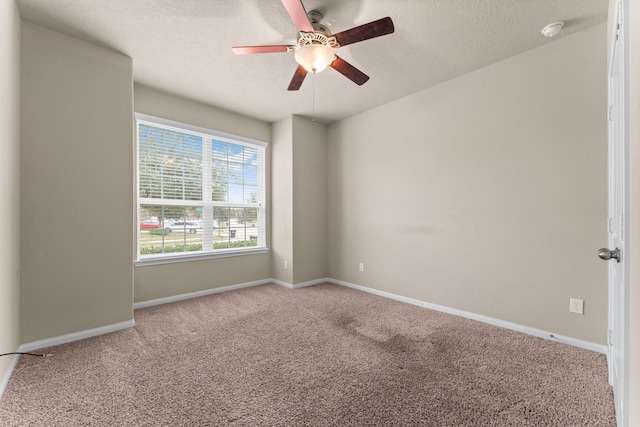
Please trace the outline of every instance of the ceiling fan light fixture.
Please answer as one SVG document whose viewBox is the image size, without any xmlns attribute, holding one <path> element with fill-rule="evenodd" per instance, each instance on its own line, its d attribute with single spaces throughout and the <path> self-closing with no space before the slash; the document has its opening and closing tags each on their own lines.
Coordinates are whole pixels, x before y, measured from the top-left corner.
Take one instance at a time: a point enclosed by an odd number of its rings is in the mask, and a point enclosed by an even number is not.
<svg viewBox="0 0 640 427">
<path fill-rule="evenodd" d="M 309 72 L 314 73 L 318 73 L 325 69 L 328 65 L 332 63 L 335 58 L 334 51 L 332 47 L 322 44 L 307 44 L 296 49 L 295 56 L 296 61 Z"/>
</svg>

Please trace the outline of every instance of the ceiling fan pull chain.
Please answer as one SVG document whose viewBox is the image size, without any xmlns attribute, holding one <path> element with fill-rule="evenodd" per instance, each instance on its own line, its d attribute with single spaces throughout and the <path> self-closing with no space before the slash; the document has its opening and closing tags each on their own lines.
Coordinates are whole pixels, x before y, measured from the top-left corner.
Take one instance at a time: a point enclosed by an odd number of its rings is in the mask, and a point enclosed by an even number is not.
<svg viewBox="0 0 640 427">
<path fill-rule="evenodd" d="M 312 122 L 315 122 L 315 77 L 316 73 L 312 73 Z"/>
</svg>

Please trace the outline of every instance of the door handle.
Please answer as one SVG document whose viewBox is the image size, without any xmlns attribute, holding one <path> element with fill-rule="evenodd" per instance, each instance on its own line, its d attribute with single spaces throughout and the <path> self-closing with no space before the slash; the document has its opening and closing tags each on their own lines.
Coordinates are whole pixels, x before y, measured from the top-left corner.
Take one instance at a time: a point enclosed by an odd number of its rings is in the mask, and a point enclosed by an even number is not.
<svg viewBox="0 0 640 427">
<path fill-rule="evenodd" d="M 602 260 L 606 260 L 615 259 L 619 264 L 620 260 L 620 252 L 619 248 L 613 249 L 615 250 L 610 250 L 606 248 L 602 248 L 598 250 L 598 255 Z"/>
</svg>

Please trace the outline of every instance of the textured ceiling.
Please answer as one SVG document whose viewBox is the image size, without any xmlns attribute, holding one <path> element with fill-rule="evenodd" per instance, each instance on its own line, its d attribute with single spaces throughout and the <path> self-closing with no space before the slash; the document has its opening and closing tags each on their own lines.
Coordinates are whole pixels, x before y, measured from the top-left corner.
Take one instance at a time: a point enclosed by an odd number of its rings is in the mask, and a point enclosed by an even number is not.
<svg viewBox="0 0 640 427">
<path fill-rule="evenodd" d="M 387 16 L 394 20 L 396 33 L 339 48 L 338 54 L 372 78 L 360 87 L 331 69 L 308 76 L 299 91 L 289 93 L 286 89 L 297 66 L 292 53 L 237 56 L 232 53 L 231 46 L 265 44 L 295 44 L 297 32 L 280 0 L 16 0 L 23 19 L 84 40 L 119 51 L 133 58 L 134 81 L 225 109 L 271 122 L 293 114 L 312 116 L 314 108 L 316 120 L 328 123 L 350 116 L 434 85 L 552 41 L 593 25 L 606 21 L 608 0 L 303 0 L 306 11 L 317 10 L 324 14 L 323 24 L 335 33 Z M 547 39 L 539 33 L 545 25 L 558 20 L 567 22 L 562 32 L 554 39 Z"/>
</svg>

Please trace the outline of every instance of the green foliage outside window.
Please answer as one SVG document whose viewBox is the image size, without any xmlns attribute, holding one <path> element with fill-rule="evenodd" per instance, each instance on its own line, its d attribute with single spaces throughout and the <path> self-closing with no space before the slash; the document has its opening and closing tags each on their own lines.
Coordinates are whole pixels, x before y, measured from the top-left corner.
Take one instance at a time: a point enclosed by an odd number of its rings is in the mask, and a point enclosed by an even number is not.
<svg viewBox="0 0 640 427">
<path fill-rule="evenodd" d="M 191 244 L 189 245 L 175 245 L 165 246 L 163 251 L 163 247 L 148 247 L 140 248 L 140 254 L 149 255 L 149 254 L 170 253 L 202 251 L 202 244 Z M 236 241 L 215 242 L 212 249 L 217 249 L 238 248 L 256 246 L 257 244 L 257 240 L 251 239 L 252 240 Z"/>
</svg>

